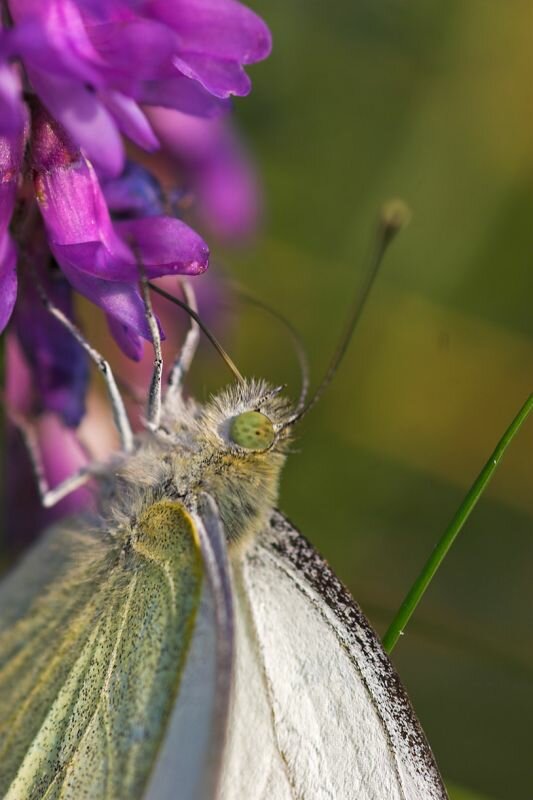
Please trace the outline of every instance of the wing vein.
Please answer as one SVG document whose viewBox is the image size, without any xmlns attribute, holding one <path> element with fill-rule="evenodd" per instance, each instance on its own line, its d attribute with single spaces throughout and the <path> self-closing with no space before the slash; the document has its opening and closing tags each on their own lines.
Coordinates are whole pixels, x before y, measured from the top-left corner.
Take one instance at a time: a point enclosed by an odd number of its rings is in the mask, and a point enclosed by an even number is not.
<svg viewBox="0 0 533 800">
<path fill-rule="evenodd" d="M 117 634 L 117 638 L 112 651 L 109 665 L 107 671 L 106 676 L 93 711 L 88 718 L 84 729 L 70 755 L 65 761 L 56 774 L 57 779 L 60 776 L 64 777 L 72 763 L 74 758 L 79 751 L 85 740 L 88 732 L 97 714 L 101 711 L 103 705 L 104 713 L 103 715 L 107 722 L 109 718 L 109 708 L 107 703 L 108 699 L 107 694 L 112 676 L 116 663 L 117 657 L 122 641 L 137 581 L 137 575 L 134 575 L 129 588 L 123 612 L 123 616 Z M 111 762 L 112 755 L 108 750 L 107 758 Z M 109 743 L 109 736 L 106 734 L 106 743 Z"/>
<path fill-rule="evenodd" d="M 261 672 L 261 678 L 263 682 L 268 701 L 273 736 L 281 763 L 288 783 L 293 800 L 306 800 L 303 796 L 298 794 L 291 773 L 287 756 L 280 743 L 277 728 L 276 715 L 274 707 L 272 683 L 267 670 L 264 654 L 259 635 L 255 614 L 251 603 L 249 599 L 250 591 L 245 574 L 244 566 L 242 563 L 239 569 L 235 569 L 236 578 L 244 590 L 240 592 L 242 603 L 246 606 L 244 610 L 245 624 L 257 654 Z"/>
<path fill-rule="evenodd" d="M 392 756 L 398 785 L 404 800 L 408 800 L 398 763 L 398 759 L 387 723 L 376 701 L 366 678 L 345 640 L 340 634 L 337 628 L 326 613 L 314 594 L 294 571 L 289 570 L 273 553 L 265 548 L 266 555 L 270 560 L 289 580 L 295 584 L 300 593 L 308 599 L 323 620 L 334 634 L 337 640 L 344 651 L 366 689 L 377 715 L 381 721 L 386 735 L 387 746 Z"/>
</svg>

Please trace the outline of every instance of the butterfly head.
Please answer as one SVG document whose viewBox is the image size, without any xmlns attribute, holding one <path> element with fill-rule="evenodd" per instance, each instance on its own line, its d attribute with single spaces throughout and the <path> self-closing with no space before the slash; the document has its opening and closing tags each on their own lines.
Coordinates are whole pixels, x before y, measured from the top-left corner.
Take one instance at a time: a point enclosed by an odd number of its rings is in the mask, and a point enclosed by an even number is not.
<svg viewBox="0 0 533 800">
<path fill-rule="evenodd" d="M 196 440 L 199 444 L 200 476 L 200 488 L 211 494 L 217 502 L 228 538 L 232 541 L 239 540 L 255 531 L 265 523 L 277 501 L 280 474 L 285 460 L 290 431 L 284 424 L 291 414 L 291 403 L 282 393 L 282 387 L 275 388 L 262 381 L 247 380 L 234 385 L 217 395 L 202 411 L 197 420 Z"/>
<path fill-rule="evenodd" d="M 207 443 L 208 448 L 251 463 L 264 463 L 273 458 L 284 456 L 289 438 L 289 430 L 285 423 L 292 416 L 292 404 L 283 392 L 284 386 L 273 387 L 264 380 L 246 379 L 239 383 L 235 383 L 215 396 L 204 408 L 198 419 L 198 439 Z"/>
</svg>

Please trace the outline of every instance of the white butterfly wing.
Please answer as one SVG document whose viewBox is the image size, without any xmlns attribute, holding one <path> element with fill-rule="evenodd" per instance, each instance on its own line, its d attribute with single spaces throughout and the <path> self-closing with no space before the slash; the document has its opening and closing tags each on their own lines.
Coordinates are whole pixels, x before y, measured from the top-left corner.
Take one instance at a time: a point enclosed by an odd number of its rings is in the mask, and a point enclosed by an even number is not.
<svg viewBox="0 0 533 800">
<path fill-rule="evenodd" d="M 398 677 L 369 623 L 342 585 L 311 545 L 276 512 L 269 530 L 265 531 L 235 564 L 237 650 L 234 699 L 230 717 L 229 738 L 221 797 L 225 800 L 252 797 L 256 800 L 440 800 L 447 796 L 430 749 Z"/>
</svg>

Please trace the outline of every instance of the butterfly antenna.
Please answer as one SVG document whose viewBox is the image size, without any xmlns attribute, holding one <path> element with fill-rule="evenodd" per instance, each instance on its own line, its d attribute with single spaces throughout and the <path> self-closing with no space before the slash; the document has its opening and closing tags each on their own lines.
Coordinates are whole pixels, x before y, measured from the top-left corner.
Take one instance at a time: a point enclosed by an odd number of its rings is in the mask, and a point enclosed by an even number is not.
<svg viewBox="0 0 533 800">
<path fill-rule="evenodd" d="M 234 376 L 240 383 L 244 383 L 244 378 L 229 355 L 212 332 L 207 327 L 196 312 L 186 303 L 158 286 L 149 280 L 148 284 L 153 291 L 181 308 L 195 321 L 222 358 Z"/>
<path fill-rule="evenodd" d="M 242 287 L 236 282 L 231 282 L 232 289 L 239 294 L 242 299 L 266 312 L 283 325 L 290 337 L 300 367 L 301 385 L 299 399 L 295 410 L 295 414 L 305 407 L 308 392 L 310 383 L 310 375 L 309 362 L 306 350 L 300 335 L 296 329 L 288 319 L 278 311 L 262 301 Z"/>
<path fill-rule="evenodd" d="M 347 350 L 356 327 L 361 317 L 370 293 L 376 279 L 385 254 L 396 235 L 408 222 L 410 218 L 410 211 L 404 202 L 400 200 L 394 200 L 385 204 L 380 214 L 374 248 L 369 267 L 367 271 L 363 285 L 358 291 L 348 315 L 347 321 L 325 375 L 315 391 L 304 406 L 296 409 L 295 413 L 284 423 L 283 428 L 292 425 L 305 416 L 323 395 L 333 378 Z"/>
</svg>

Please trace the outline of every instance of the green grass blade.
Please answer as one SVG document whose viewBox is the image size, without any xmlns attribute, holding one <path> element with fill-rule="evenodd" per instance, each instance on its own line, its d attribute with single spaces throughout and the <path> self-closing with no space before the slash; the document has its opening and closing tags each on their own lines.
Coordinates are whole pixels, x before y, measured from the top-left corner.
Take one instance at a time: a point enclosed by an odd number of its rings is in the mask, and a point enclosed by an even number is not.
<svg viewBox="0 0 533 800">
<path fill-rule="evenodd" d="M 451 784 L 447 783 L 446 785 L 450 800 L 491 800 L 487 795 L 478 793 L 455 784 Z"/>
<path fill-rule="evenodd" d="M 445 557 L 476 505 L 492 477 L 498 465 L 511 442 L 533 409 L 533 392 L 528 397 L 498 443 L 495 449 L 467 494 L 461 505 L 416 579 L 391 623 L 383 639 L 383 645 L 388 654 L 392 651 L 429 585 Z"/>
</svg>

